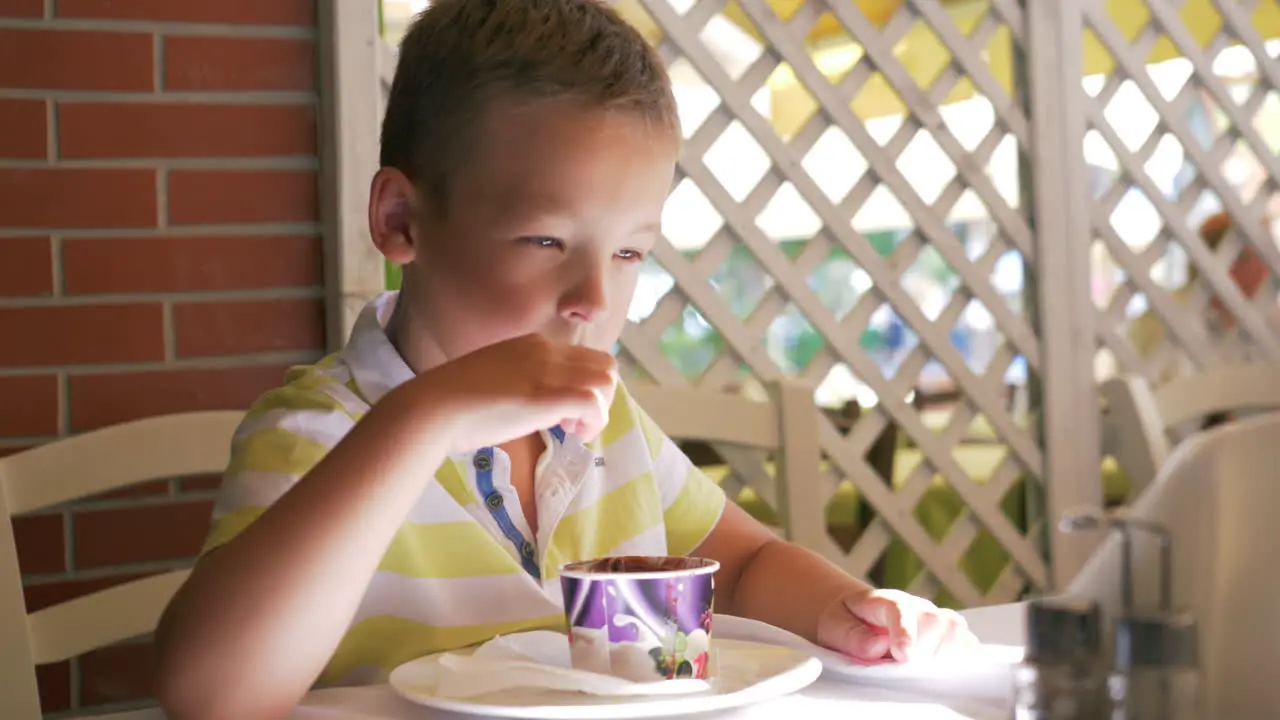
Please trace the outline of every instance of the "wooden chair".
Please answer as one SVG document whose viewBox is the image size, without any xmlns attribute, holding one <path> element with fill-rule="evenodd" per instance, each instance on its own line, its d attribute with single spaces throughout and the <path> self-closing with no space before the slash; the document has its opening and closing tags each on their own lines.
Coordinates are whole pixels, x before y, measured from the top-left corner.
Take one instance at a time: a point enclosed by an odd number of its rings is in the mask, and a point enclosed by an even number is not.
<svg viewBox="0 0 1280 720">
<path fill-rule="evenodd" d="M 837 490 L 826 508 L 827 532 L 844 554 L 850 552 L 875 514 L 874 509 L 867 503 L 859 501 L 857 492 L 853 491 L 851 499 L 843 488 Z M 867 462 L 887 484 L 894 475 L 896 458 L 899 447 L 899 436 L 896 424 L 888 423 L 865 454 Z M 707 442 L 697 439 L 677 438 L 677 443 L 695 466 L 705 468 L 723 465 L 726 459 Z M 856 400 L 850 400 L 839 408 L 819 408 L 820 413 L 843 436 L 847 436 L 862 416 L 862 409 Z M 778 522 L 776 518 L 764 517 L 763 507 L 746 509 L 766 521 Z M 752 478 L 753 486 L 768 481 L 761 476 Z M 725 393 L 735 394 L 726 388 Z"/>
<path fill-rule="evenodd" d="M 777 509 L 782 525 L 780 534 L 792 541 L 831 557 L 837 555 L 826 532 L 825 501 L 820 485 L 820 449 L 817 437 L 818 410 L 814 402 L 812 388 L 781 380 L 769 384 L 771 402 L 757 402 L 730 393 L 644 384 L 630 384 L 626 387 L 636 401 L 668 436 L 677 441 L 697 441 L 716 445 L 716 452 L 722 456 L 733 455 L 733 448 L 771 452 L 777 455 L 777 472 L 773 489 L 758 480 L 751 485 L 762 490 L 767 502 Z M 737 469 L 760 464 L 747 455 L 741 463 L 725 457 Z"/>
<path fill-rule="evenodd" d="M 1122 376 L 1106 381 L 1100 388 L 1103 405 L 1103 451 L 1112 456 L 1128 476 L 1131 487 L 1129 497 L 1136 498 L 1155 478 L 1172 450 L 1176 440 L 1169 435 L 1172 430 L 1190 424 L 1197 428 L 1208 419 L 1224 414 L 1244 414 L 1280 409 L 1280 364 L 1221 365 L 1204 372 L 1180 377 L 1155 389 L 1141 376 Z"/>
<path fill-rule="evenodd" d="M 228 463 L 231 438 L 244 413 L 233 411 L 215 411 L 155 417 L 110 427 L 57 441 L 0 459 L 0 518 L 5 519 L 0 538 L 0 717 L 15 720 L 33 720 L 41 717 L 34 666 L 58 661 L 153 631 L 166 604 L 190 573 L 186 570 L 174 571 L 138 580 L 27 614 L 10 518 L 142 482 L 192 475 L 221 473 Z"/>
</svg>

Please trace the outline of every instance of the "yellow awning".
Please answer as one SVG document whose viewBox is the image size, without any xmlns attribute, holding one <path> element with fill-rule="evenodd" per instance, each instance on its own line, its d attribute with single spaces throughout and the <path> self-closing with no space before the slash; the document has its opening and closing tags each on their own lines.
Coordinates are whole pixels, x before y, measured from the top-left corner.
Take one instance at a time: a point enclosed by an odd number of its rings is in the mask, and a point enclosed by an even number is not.
<svg viewBox="0 0 1280 720">
<path fill-rule="evenodd" d="M 894 48 L 894 54 L 921 88 L 927 88 L 952 59 L 945 46 L 924 22 L 917 22 Z M 828 13 L 817 22 L 808 39 L 816 66 L 833 81 L 841 77 L 860 59 L 863 49 L 847 36 L 838 20 Z M 817 104 L 786 65 L 781 66 L 768 80 L 772 96 L 773 123 L 784 137 L 790 136 L 817 108 Z M 851 109 L 862 119 L 901 114 L 905 107 L 888 82 L 877 72 L 851 102 Z M 1217 33 L 1223 22 L 1214 6 L 1214 0 L 1187 0 L 1180 13 L 1184 23 L 1203 48 Z M 1129 39 L 1136 37 L 1151 17 L 1145 0 L 1107 0 L 1108 11 L 1122 34 Z M 1013 86 L 1011 37 L 1005 27 L 995 33 L 986 48 L 986 59 L 994 76 L 1007 90 Z M 988 0 L 943 0 L 943 5 L 963 34 L 971 31 L 988 11 Z M 1108 73 L 1114 68 L 1114 58 L 1089 31 L 1084 40 L 1085 75 Z M 652 42 L 660 41 L 663 33 L 641 7 L 639 0 L 619 0 L 616 7 Z M 1254 27 L 1265 40 L 1280 37 L 1280 3 L 1261 2 L 1251 19 Z M 895 14 L 904 0 L 853 0 L 873 24 L 881 27 Z M 729 2 L 724 14 L 748 33 L 763 41 L 754 25 L 735 2 Z M 1161 37 L 1146 60 L 1151 64 L 1180 56 L 1172 41 Z M 768 0 L 780 19 L 789 19 L 807 0 Z M 944 102 L 958 101 L 974 95 L 973 84 L 965 77 L 952 91 Z"/>
</svg>

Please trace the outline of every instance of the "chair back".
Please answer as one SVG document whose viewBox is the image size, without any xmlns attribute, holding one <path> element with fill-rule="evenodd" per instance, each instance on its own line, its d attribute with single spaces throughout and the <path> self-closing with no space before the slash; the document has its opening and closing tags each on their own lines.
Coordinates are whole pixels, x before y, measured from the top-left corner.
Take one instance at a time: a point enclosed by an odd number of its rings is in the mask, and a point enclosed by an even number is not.
<svg viewBox="0 0 1280 720">
<path fill-rule="evenodd" d="M 814 402 L 812 388 L 790 381 L 768 382 L 770 402 L 759 402 L 729 393 L 645 384 L 630 384 L 626 387 L 634 399 L 666 434 L 676 440 L 695 440 L 716 444 L 716 450 L 736 471 L 759 474 L 746 480 L 777 511 L 782 523 L 781 534 L 788 539 L 834 559 L 842 557 L 826 533 L 825 501 L 820 484 L 820 448 L 818 440 L 818 410 Z M 772 480 L 758 461 L 760 449 L 776 456 L 776 470 Z"/>
<path fill-rule="evenodd" d="M 1103 450 L 1114 457 L 1129 478 L 1131 485 L 1131 498 L 1137 497 L 1154 479 L 1173 448 L 1172 430 L 1222 414 L 1246 414 L 1280 409 L 1280 363 L 1217 366 L 1203 372 L 1179 377 L 1154 389 L 1144 377 L 1134 375 L 1112 378 L 1101 386 L 1100 392 L 1104 402 Z"/>
<path fill-rule="evenodd" d="M 142 482 L 194 475 L 221 474 L 228 463 L 231 439 L 244 414 L 237 411 L 212 411 L 152 417 L 59 440 L 0 459 L 0 579 L 0 708 L 0 717 L 27 720 L 41 718 L 34 666 L 58 661 L 153 631 L 167 603 L 189 574 L 188 570 L 174 571 L 133 581 L 28 614 L 26 610 L 11 518 Z"/>
<path fill-rule="evenodd" d="M 1130 501 L 1148 486 L 1171 451 L 1166 424 L 1159 410 L 1158 402 L 1148 382 L 1142 376 L 1124 376 L 1109 379 L 1099 388 L 1103 404 L 1102 431 L 1102 450 L 1113 457 L 1127 476 L 1130 486 Z"/>
<path fill-rule="evenodd" d="M 1280 363 L 1217 366 L 1201 373 L 1180 377 L 1161 386 L 1155 392 L 1157 406 L 1167 429 L 1191 421 L 1199 421 L 1218 413 L 1247 413 L 1280 409 Z"/>
</svg>

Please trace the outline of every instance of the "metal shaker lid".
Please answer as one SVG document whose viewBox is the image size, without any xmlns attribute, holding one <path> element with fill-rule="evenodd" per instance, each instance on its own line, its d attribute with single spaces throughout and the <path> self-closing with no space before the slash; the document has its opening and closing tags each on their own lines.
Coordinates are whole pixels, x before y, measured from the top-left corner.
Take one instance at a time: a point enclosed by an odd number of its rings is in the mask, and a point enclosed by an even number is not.
<svg viewBox="0 0 1280 720">
<path fill-rule="evenodd" d="M 1087 599 L 1063 597 L 1039 599 L 1029 603 L 1027 609 L 1027 636 L 1025 658 L 1026 662 L 1056 662 L 1082 660 L 1095 658 L 1100 654 L 1102 645 L 1102 614 L 1098 603 Z"/>
<path fill-rule="evenodd" d="M 1195 620 L 1189 613 L 1177 612 L 1160 612 L 1145 614 L 1129 614 L 1117 619 L 1115 629 L 1115 663 L 1118 668 L 1151 667 L 1193 668 L 1198 666 L 1198 632 Z"/>
</svg>

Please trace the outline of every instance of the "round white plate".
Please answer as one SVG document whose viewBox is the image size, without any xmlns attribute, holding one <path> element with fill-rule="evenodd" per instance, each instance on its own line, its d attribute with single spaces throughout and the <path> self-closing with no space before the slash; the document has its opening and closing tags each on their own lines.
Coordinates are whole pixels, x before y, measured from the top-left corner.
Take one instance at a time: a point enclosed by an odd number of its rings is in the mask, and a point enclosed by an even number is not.
<svg viewBox="0 0 1280 720">
<path fill-rule="evenodd" d="M 463 699 L 437 697 L 435 693 L 443 669 L 437 661 L 441 654 L 428 656 L 402 664 L 391 673 L 389 683 L 397 694 L 420 705 L 460 713 L 490 717 L 558 720 L 584 718 L 603 719 L 646 718 L 713 711 L 745 706 L 799 691 L 814 682 L 822 672 L 822 664 L 809 654 L 793 649 L 747 641 L 715 638 L 712 644 L 713 660 L 709 691 L 675 696 L 610 697 L 532 688 L 520 688 Z M 517 641 L 518 635 L 507 638 Z"/>
</svg>

